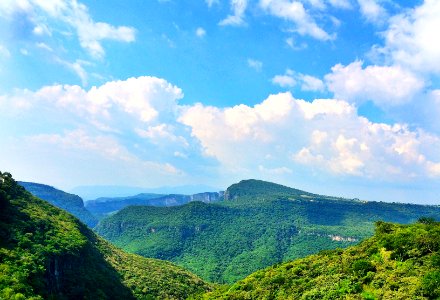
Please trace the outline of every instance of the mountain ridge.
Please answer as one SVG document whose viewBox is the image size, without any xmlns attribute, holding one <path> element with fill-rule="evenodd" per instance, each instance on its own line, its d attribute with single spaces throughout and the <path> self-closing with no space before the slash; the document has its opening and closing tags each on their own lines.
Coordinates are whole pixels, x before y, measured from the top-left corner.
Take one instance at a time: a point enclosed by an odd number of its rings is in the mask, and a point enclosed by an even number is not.
<svg viewBox="0 0 440 300">
<path fill-rule="evenodd" d="M 0 172 L 0 299 L 30 299 L 34 300 L 47 299 L 181 299 L 210 290 L 211 286 L 193 274 L 169 262 L 144 258 L 137 255 L 125 253 L 101 238 L 69 213 L 54 206 L 48 202 L 33 196 L 22 187 L 16 183 L 10 174 Z"/>
<path fill-rule="evenodd" d="M 232 185 L 228 190 L 233 199 L 205 204 L 194 202 L 180 206 L 158 208 L 137 206 L 126 207 L 117 213 L 102 220 L 96 228 L 97 232 L 125 250 L 145 256 L 169 260 L 197 274 L 206 280 L 221 283 L 231 283 L 257 270 L 273 264 L 305 256 L 326 249 L 350 246 L 373 234 L 374 222 L 378 220 L 402 223 L 410 223 L 425 215 L 440 220 L 440 207 L 409 204 L 361 201 L 314 194 L 263 181 L 251 180 Z"/>
<path fill-rule="evenodd" d="M 28 191 L 35 196 L 41 199 L 45 200 L 54 205 L 71 213 L 91 228 L 95 227 L 98 222 L 97 218 L 85 207 L 83 199 L 77 195 L 65 192 L 49 185 L 39 183 L 18 181 L 18 183 L 22 186 Z"/>
</svg>

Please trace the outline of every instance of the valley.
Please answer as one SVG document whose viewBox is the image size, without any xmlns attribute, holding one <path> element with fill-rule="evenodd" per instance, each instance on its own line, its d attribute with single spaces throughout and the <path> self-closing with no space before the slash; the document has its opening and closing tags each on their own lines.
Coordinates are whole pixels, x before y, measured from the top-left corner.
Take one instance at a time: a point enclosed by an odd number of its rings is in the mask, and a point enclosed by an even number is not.
<svg viewBox="0 0 440 300">
<path fill-rule="evenodd" d="M 347 297 L 365 299 L 399 298 L 407 294 L 416 299 L 435 299 L 440 293 L 436 285 L 438 279 L 437 258 L 440 247 L 439 206 L 373 202 L 319 195 L 260 180 L 244 180 L 229 187 L 220 198 L 205 195 L 205 200 L 216 199 L 213 203 L 197 201 L 188 195 L 189 203 L 175 206 L 129 205 L 103 218 L 94 229 L 100 235 L 131 254 L 122 251 L 104 240 L 66 212 L 32 196 L 13 180 L 9 173 L 4 173 L 1 188 L 1 203 L 2 207 L 0 233 L 2 237 L 0 294 L 6 299 L 19 298 L 45 299 L 54 296 L 60 299 L 75 299 L 85 297 L 137 299 L 291 299 L 327 298 L 342 299 Z M 72 195 L 41 184 L 19 183 L 57 205 L 71 200 Z M 136 199 L 137 195 L 120 199 L 100 199 L 101 203 L 109 202 L 109 207 L 118 201 Z M 17 257 L 26 257 L 27 265 L 17 261 Z M 148 195 L 146 200 L 164 198 Z M 75 197 L 77 206 L 81 207 L 82 202 Z M 413 223 L 413 225 L 398 225 L 394 223 Z"/>
</svg>

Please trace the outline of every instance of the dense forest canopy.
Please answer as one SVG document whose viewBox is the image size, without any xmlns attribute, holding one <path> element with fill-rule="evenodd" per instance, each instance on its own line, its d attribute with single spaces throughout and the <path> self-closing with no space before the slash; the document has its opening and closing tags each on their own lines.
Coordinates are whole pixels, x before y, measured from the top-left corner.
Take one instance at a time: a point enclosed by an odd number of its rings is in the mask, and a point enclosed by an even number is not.
<svg viewBox="0 0 440 300">
<path fill-rule="evenodd" d="M 312 254 L 324 249 L 340 248 L 356 244 L 374 233 L 374 222 L 379 220 L 402 223 L 410 223 L 425 215 L 440 220 L 440 207 L 408 204 L 370 202 L 318 195 L 276 184 L 257 180 L 245 180 L 229 187 L 225 193 L 225 200 L 211 204 L 198 202 L 193 202 L 183 206 L 169 207 L 132 206 L 124 209 L 100 222 L 96 229 L 98 233 L 127 251 L 149 257 L 153 257 L 172 261 L 194 272 L 206 280 L 222 283 L 232 283 L 259 269 L 281 262 L 290 260 Z"/>
</svg>

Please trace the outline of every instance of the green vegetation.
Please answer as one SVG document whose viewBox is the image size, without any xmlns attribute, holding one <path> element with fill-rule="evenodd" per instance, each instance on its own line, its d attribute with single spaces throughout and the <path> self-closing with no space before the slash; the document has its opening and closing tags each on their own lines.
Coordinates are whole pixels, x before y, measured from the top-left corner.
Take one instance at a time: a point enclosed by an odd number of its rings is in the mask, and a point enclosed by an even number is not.
<svg viewBox="0 0 440 300">
<path fill-rule="evenodd" d="M 358 299 L 440 299 L 440 223 L 432 221 L 427 223 L 422 221 L 412 225 L 398 225 L 390 223 L 377 222 L 375 235 L 357 245 L 344 250 L 323 251 L 318 254 L 258 271 L 231 286 L 222 288 L 204 295 L 203 299 Z"/>
<path fill-rule="evenodd" d="M 76 195 L 64 192 L 53 187 L 47 185 L 35 183 L 27 182 L 17 182 L 22 186 L 29 192 L 35 196 L 41 199 L 45 200 L 54 205 L 69 212 L 78 218 L 92 229 L 96 225 L 98 221 L 84 206 L 83 199 Z"/>
<path fill-rule="evenodd" d="M 195 273 L 208 281 L 222 283 L 232 283 L 258 270 L 277 263 L 288 261 L 324 250 L 351 246 L 372 235 L 374 231 L 374 222 L 378 220 L 402 223 L 414 222 L 422 216 L 440 220 L 440 207 L 390 203 L 368 202 L 317 195 L 275 184 L 256 180 L 247 180 L 231 186 L 225 193 L 225 201 L 210 204 L 195 202 L 176 207 L 158 207 L 136 206 L 128 207 L 101 221 L 96 228 L 97 232 L 124 250 L 144 256 L 169 260 Z M 361 260 L 355 268 L 368 267 Z"/>
<path fill-rule="evenodd" d="M 86 201 L 86 208 L 97 217 L 101 219 L 111 214 L 128 206 L 134 205 L 153 206 L 173 206 L 182 205 L 191 201 L 214 202 L 222 198 L 222 193 L 212 192 L 207 192 L 191 195 L 171 194 L 167 195 L 144 193 L 133 196 L 125 197 L 102 197 L 95 200 Z"/>
<path fill-rule="evenodd" d="M 210 286 L 194 275 L 170 263 L 153 259 L 148 259 L 121 251 L 97 236 L 85 225 L 68 213 L 53 206 L 47 202 L 34 197 L 14 181 L 10 174 L 0 172 L 0 299 L 154 299 L 183 299 L 209 290 Z"/>
</svg>

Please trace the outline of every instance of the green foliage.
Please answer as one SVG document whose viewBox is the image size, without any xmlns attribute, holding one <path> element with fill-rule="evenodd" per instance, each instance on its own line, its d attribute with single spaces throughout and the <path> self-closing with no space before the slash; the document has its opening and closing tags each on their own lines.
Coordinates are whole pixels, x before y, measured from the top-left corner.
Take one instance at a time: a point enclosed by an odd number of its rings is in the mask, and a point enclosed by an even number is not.
<svg viewBox="0 0 440 300">
<path fill-rule="evenodd" d="M 91 228 L 97 225 L 98 220 L 84 207 L 84 201 L 79 196 L 72 194 L 59 190 L 47 185 L 35 183 L 27 182 L 19 182 L 19 184 L 32 194 L 39 198 L 47 201 L 53 205 L 57 207 L 65 210 L 74 215 Z"/>
<path fill-rule="evenodd" d="M 390 203 L 367 202 L 317 195 L 267 182 L 255 180 L 247 180 L 231 186 L 225 193 L 225 201 L 209 204 L 194 202 L 178 207 L 156 207 L 136 206 L 128 207 L 101 221 L 95 230 L 101 235 L 123 249 L 143 256 L 169 260 L 190 270 L 208 281 L 222 283 L 232 283 L 258 270 L 279 262 L 283 262 L 302 257 L 322 250 L 346 247 L 357 243 L 373 234 L 375 221 L 380 220 L 403 223 L 416 222 L 422 215 L 440 219 L 440 207 Z M 392 232 L 393 224 L 378 223 L 377 231 Z M 419 243 L 423 250 L 433 246 L 420 240 Z"/>
<path fill-rule="evenodd" d="M 427 273 L 423 278 L 422 281 L 422 287 L 424 295 L 425 295 L 430 299 L 436 299 L 440 298 L 440 271 L 435 271 Z"/>
<path fill-rule="evenodd" d="M 273 266 L 256 272 L 242 280 L 228 287 L 222 287 L 204 295 L 202 299 L 438 299 L 440 295 L 440 272 L 436 264 L 440 249 L 436 248 L 432 252 L 426 251 L 418 252 L 419 244 L 413 242 L 419 240 L 420 234 L 426 232 L 428 237 L 423 237 L 424 243 L 436 245 L 440 240 L 438 233 L 440 223 L 432 222 L 428 224 L 416 223 L 412 225 L 400 225 L 385 223 L 379 223 L 375 236 L 364 241 L 358 245 L 342 250 L 326 251 L 301 259 L 286 263 Z M 385 248 L 384 245 L 394 238 L 401 241 L 403 235 L 406 239 L 408 253 L 414 253 L 403 260 L 392 258 L 394 249 Z M 386 227 L 387 232 L 381 232 Z"/>
<path fill-rule="evenodd" d="M 170 263 L 125 253 L 97 236 L 93 232 L 71 215 L 51 205 L 47 202 L 34 197 L 14 181 L 11 176 L 0 172 L 0 198 L 3 208 L 0 212 L 0 299 L 173 299 L 183 299 L 195 294 L 209 290 L 210 286 L 194 275 Z"/>
</svg>

